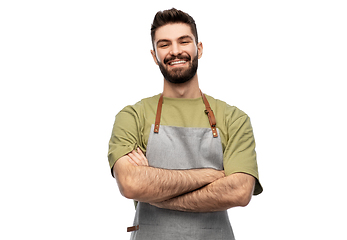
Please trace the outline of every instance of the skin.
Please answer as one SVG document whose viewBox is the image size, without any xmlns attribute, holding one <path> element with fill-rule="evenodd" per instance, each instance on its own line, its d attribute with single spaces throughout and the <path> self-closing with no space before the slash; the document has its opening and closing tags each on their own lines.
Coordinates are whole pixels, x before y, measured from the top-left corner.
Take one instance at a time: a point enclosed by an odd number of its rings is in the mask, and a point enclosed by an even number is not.
<svg viewBox="0 0 347 240">
<path fill-rule="evenodd" d="M 225 177 L 224 171 L 209 169 L 171 170 L 155 168 L 148 165 L 148 161 L 140 149 L 138 149 L 118 159 L 113 168 L 113 172 L 119 186 L 120 191 L 125 197 L 143 202 L 149 203 L 157 207 L 174 210 L 194 212 L 207 212 L 220 211 L 239 206 L 246 206 L 250 201 L 254 190 L 255 182 L 254 177 L 244 173 L 235 173 Z M 187 71 L 191 65 L 194 57 L 202 58 L 203 46 L 201 42 L 197 44 L 188 24 L 174 23 L 176 24 L 168 24 L 157 29 L 154 41 L 154 48 L 151 52 L 154 61 L 157 65 L 161 64 L 170 74 Z M 173 98 L 197 98 L 201 96 L 197 73 L 189 81 L 179 84 L 164 80 L 163 96 Z M 191 59 L 183 63 L 171 65 L 170 63 L 180 60 L 177 56 L 183 56 Z"/>
<path fill-rule="evenodd" d="M 158 65 L 160 63 L 164 63 L 165 58 L 171 58 L 172 56 L 176 56 L 180 54 L 187 55 L 191 56 L 191 62 L 194 57 L 198 56 L 198 60 L 202 57 L 203 51 L 203 46 L 201 42 L 196 44 L 195 38 L 187 24 L 169 24 L 161 27 L 157 29 L 155 36 L 154 43 L 154 50 L 151 50 L 151 54 L 155 63 Z M 185 83 L 181 84 L 173 84 L 168 81 L 164 80 L 164 85 L 163 94 L 165 97 L 176 98 L 197 98 L 201 96 L 198 81 L 198 77 L 196 73 L 191 80 Z M 169 64 L 165 64 L 165 66 L 170 72 L 178 68 L 185 70 L 189 67 L 189 63 L 184 63 L 186 64 L 182 64 L 171 66 Z"/>
<path fill-rule="evenodd" d="M 242 207 L 247 206 L 251 199 L 255 184 L 255 177 L 242 173 L 236 173 L 228 176 L 224 176 L 204 186 L 193 191 L 191 191 L 163 201 L 146 201 L 157 207 L 169 209 L 173 210 L 193 212 L 207 212 L 222 211 L 234 207 L 240 206 Z M 139 148 L 137 153 L 135 150 L 128 154 L 130 160 L 127 160 L 135 167 L 148 166 L 148 160 Z M 172 183 L 175 185 L 181 187 L 181 185 L 185 180 L 182 181 L 181 177 L 176 179 L 169 179 L 178 181 Z M 163 193 L 155 189 L 151 194 L 159 193 L 159 196 Z M 201 176 L 200 180 L 206 176 L 199 173 L 195 176 Z M 170 172 L 180 172 L 176 170 L 166 170 Z M 147 186 L 145 191 L 148 191 Z M 156 184 L 155 187 L 159 187 Z"/>
<path fill-rule="evenodd" d="M 137 151 L 133 151 L 125 156 L 117 160 L 113 169 L 113 173 L 116 178 L 121 194 L 127 198 L 136 200 L 142 202 L 158 203 L 195 190 L 224 177 L 224 172 L 211 169 L 174 170 L 169 170 L 150 167 L 146 158 L 140 149 L 137 149 Z"/>
</svg>

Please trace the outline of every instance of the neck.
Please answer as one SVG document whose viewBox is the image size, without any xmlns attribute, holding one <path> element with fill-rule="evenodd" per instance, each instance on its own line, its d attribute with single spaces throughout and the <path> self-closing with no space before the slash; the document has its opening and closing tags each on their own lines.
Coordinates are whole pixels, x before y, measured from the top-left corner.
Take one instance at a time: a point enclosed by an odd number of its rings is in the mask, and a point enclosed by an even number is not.
<svg viewBox="0 0 347 240">
<path fill-rule="evenodd" d="M 201 96 L 200 88 L 199 87 L 197 73 L 192 79 L 184 83 L 180 84 L 175 84 L 168 81 L 164 79 L 164 85 L 163 96 L 171 98 L 197 98 Z"/>
</svg>

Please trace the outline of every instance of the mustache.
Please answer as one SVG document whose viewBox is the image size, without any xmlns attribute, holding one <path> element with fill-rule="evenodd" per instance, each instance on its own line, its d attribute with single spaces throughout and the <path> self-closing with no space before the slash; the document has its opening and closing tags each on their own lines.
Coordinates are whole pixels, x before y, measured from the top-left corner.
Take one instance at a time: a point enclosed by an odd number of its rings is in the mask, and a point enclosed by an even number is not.
<svg viewBox="0 0 347 240">
<path fill-rule="evenodd" d="M 181 60 L 190 61 L 191 59 L 192 58 L 188 55 L 184 55 L 180 54 L 176 56 L 171 56 L 167 58 L 164 59 L 164 64 L 167 64 L 169 61 L 178 60 L 176 59 Z"/>
</svg>

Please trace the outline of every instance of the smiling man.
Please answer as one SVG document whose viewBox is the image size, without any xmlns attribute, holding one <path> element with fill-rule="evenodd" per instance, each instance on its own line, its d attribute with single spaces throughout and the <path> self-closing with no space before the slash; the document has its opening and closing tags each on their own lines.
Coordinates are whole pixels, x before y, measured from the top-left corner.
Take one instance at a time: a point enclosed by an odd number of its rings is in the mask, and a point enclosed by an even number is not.
<svg viewBox="0 0 347 240">
<path fill-rule="evenodd" d="M 259 181 L 253 132 L 249 117 L 239 109 L 204 94 L 200 91 L 197 72 L 198 62 L 203 53 L 203 45 L 199 40 L 194 19 L 187 13 L 174 9 L 156 13 L 151 30 L 153 49 L 150 53 L 164 76 L 164 86 L 163 93 L 142 100 L 134 105 L 128 106 L 117 114 L 109 144 L 109 163 L 122 195 L 136 201 L 136 212 L 133 227 L 128 228 L 132 239 L 140 240 L 185 239 L 207 240 L 216 239 L 234 239 L 227 212 L 229 208 L 248 205 L 252 196 L 263 192 Z"/>
<path fill-rule="evenodd" d="M 191 33 L 190 28 L 187 24 L 181 24 L 169 24 L 164 28 L 159 28 L 156 33 L 157 40 L 154 47 L 155 51 L 151 50 L 154 60 L 158 65 L 165 79 L 172 83 L 184 83 L 192 79 L 196 74 L 198 66 L 198 59 L 202 54 L 202 44 L 200 43 L 195 44 L 194 39 L 194 35 Z M 182 34 L 188 34 L 186 35 L 180 35 Z M 162 58 L 162 61 L 158 60 Z"/>
</svg>

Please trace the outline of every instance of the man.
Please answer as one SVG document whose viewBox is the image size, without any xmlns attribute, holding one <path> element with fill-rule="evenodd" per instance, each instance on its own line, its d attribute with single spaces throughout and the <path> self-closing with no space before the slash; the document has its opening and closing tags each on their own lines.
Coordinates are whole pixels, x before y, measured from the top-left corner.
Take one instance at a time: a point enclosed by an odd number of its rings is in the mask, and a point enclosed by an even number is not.
<svg viewBox="0 0 347 240">
<path fill-rule="evenodd" d="M 127 231 L 132 232 L 131 239 L 143 240 L 198 239 L 235 239 L 228 218 L 227 209 L 239 206 L 246 206 L 250 201 L 252 196 L 263 192 L 259 182 L 253 133 L 249 117 L 242 111 L 223 102 L 203 94 L 199 88 L 197 71 L 198 61 L 202 56 L 204 46 L 199 42 L 195 23 L 192 17 L 181 11 L 172 9 L 156 13 L 151 30 L 153 49 L 151 53 L 154 61 L 159 67 L 164 77 L 164 86 L 163 93 L 140 101 L 134 105 L 126 107 L 117 114 L 109 146 L 109 163 L 122 195 L 137 202 L 134 227 L 129 227 Z"/>
</svg>

